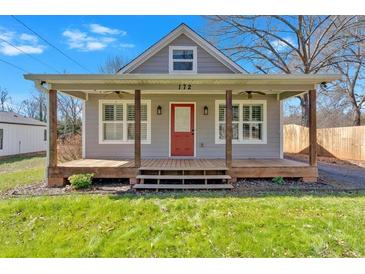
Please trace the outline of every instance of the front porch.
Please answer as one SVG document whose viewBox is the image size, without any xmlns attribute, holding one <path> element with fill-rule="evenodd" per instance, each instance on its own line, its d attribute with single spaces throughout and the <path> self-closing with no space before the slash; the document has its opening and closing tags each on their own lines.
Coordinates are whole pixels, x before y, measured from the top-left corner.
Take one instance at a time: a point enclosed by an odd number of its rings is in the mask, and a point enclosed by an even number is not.
<svg viewBox="0 0 365 274">
<path fill-rule="evenodd" d="M 48 170 L 50 177 L 64 179 L 73 174 L 80 173 L 94 173 L 94 178 L 124 178 L 128 179 L 133 183 L 135 188 L 158 188 L 205 189 L 209 188 L 214 189 L 227 189 L 232 188 L 231 183 L 241 178 L 270 178 L 280 176 L 294 178 L 301 178 L 305 181 L 310 181 L 318 176 L 317 168 L 301 162 L 285 159 L 236 159 L 232 160 L 232 166 L 230 170 L 227 168 L 225 159 L 141 159 L 141 167 L 136 167 L 133 159 L 108 160 L 104 159 L 81 159 L 58 164 L 58 167 L 50 167 Z"/>
<path fill-rule="evenodd" d="M 230 75 L 226 74 L 182 75 L 133 75 L 25 75 L 48 93 L 48 169 L 47 178 L 49 186 L 62 186 L 65 178 L 78 173 L 94 173 L 96 178 L 128 178 L 135 187 L 146 188 L 152 179 L 154 187 L 161 183 L 178 181 L 177 189 L 190 180 L 198 180 L 206 185 L 215 180 L 221 182 L 212 184 L 216 187 L 228 188 L 239 178 L 267 178 L 278 177 L 301 178 L 305 181 L 315 182 L 318 176 L 316 150 L 316 84 L 336 80 L 338 76 L 304 75 Z M 282 100 L 303 94 L 308 91 L 309 135 L 309 164 L 282 159 Z M 83 127 L 83 159 L 66 163 L 57 163 L 57 95 L 59 91 L 84 100 Z M 192 137 L 183 144 L 191 144 L 189 152 L 185 154 L 171 153 L 176 147 L 172 145 L 175 132 L 183 132 Z M 118 107 L 111 105 L 114 114 L 106 119 L 110 113 L 103 109 L 103 102 L 106 98 L 117 101 Z M 171 106 L 176 103 L 189 105 L 190 112 L 173 115 L 175 109 Z M 114 123 L 116 130 L 107 135 L 104 123 Z M 188 159 L 172 159 L 167 157 L 188 155 Z M 175 116 L 179 118 L 179 130 L 175 128 Z M 128 107 L 134 111 L 128 115 Z M 108 158 L 115 158 L 120 160 L 103 160 Z M 253 114 L 253 104 L 255 108 L 255 120 Z M 190 125 L 181 121 L 190 121 Z M 142 100 L 152 101 L 147 104 Z"/>
</svg>

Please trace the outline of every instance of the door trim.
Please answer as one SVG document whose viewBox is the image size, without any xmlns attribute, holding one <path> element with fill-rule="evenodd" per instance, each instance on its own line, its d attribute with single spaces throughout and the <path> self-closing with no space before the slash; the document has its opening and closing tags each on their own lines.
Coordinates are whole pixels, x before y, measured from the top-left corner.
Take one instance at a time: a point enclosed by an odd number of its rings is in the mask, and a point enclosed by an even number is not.
<svg viewBox="0 0 365 274">
<path fill-rule="evenodd" d="M 196 119 L 197 111 L 196 106 L 196 102 L 190 102 L 192 101 L 187 102 L 183 101 L 175 102 L 177 101 L 170 101 L 169 104 L 169 145 L 168 143 L 169 148 L 168 149 L 169 153 L 168 157 L 175 158 L 196 158 L 196 140 L 198 132 L 197 128 Z M 172 113 L 171 108 L 172 104 L 193 104 L 194 106 L 194 148 L 194 155 L 192 156 L 172 156 L 171 153 L 171 115 Z"/>
</svg>

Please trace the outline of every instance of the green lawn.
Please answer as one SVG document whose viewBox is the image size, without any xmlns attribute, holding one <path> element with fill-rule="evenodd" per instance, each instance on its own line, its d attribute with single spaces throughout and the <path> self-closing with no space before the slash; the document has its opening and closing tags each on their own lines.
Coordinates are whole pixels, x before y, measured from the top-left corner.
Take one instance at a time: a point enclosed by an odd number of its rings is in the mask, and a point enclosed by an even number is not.
<svg viewBox="0 0 365 274">
<path fill-rule="evenodd" d="M 37 182 L 40 182 L 44 177 L 45 157 L 22 157 L 16 156 L 5 160 L 0 160 L 0 192 L 5 191 L 12 188 Z"/>
<path fill-rule="evenodd" d="M 310 196 L 291 196 L 241 197 L 216 192 L 210 193 L 196 192 L 196 194 L 178 193 L 118 196 L 76 195 L 52 197 L 14 198 L 0 199 L 0 257 L 365 257 L 365 194 L 356 195 Z M 44 175 L 44 157 L 33 157 L 29 158 L 16 157 L 0 162 L 0 192 L 19 186 L 41 181 Z"/>
<path fill-rule="evenodd" d="M 199 193 L 194 195 L 172 194 L 117 196 L 77 195 L 53 197 L 44 197 L 0 200 L 0 257 L 361 257 L 365 256 L 365 195 L 343 196 L 290 196 L 242 197 L 226 196 L 217 193 L 213 194 Z"/>
</svg>

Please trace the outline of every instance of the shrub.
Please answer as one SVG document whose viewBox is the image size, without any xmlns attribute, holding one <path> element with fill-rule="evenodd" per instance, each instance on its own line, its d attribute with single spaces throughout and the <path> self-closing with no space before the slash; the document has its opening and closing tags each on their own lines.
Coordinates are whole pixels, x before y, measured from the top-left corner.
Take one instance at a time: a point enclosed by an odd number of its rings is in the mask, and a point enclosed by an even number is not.
<svg viewBox="0 0 365 274">
<path fill-rule="evenodd" d="M 90 187 L 92 182 L 92 177 L 95 175 L 91 173 L 86 173 L 88 174 L 76 174 L 69 177 L 68 180 L 70 181 L 71 185 L 74 189 L 79 189 L 86 188 Z"/>
<path fill-rule="evenodd" d="M 283 177 L 279 176 L 278 177 L 274 177 L 272 180 L 272 182 L 276 184 L 281 185 L 285 183 L 285 179 L 284 181 Z"/>
</svg>

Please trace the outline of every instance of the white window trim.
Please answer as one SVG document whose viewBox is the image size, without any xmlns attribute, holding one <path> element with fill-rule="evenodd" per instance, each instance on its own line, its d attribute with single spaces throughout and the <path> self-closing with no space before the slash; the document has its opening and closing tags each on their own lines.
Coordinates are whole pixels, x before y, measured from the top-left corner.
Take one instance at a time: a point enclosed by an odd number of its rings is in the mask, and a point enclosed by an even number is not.
<svg viewBox="0 0 365 274">
<path fill-rule="evenodd" d="M 102 110 L 103 112 L 102 105 L 105 104 L 124 104 L 123 111 L 123 116 L 126 120 L 127 114 L 127 109 L 126 105 L 129 104 L 134 104 L 134 100 L 99 100 L 99 121 L 98 125 L 99 129 L 99 144 L 134 144 L 134 140 L 127 140 L 127 124 L 128 124 L 127 120 L 123 121 L 123 131 L 124 133 L 123 140 L 103 140 L 103 123 L 102 119 L 103 115 Z M 151 100 L 141 100 L 141 104 L 147 104 L 147 140 L 141 140 L 141 144 L 151 144 Z"/>
<path fill-rule="evenodd" d="M 172 74 L 196 74 L 197 72 L 197 47 L 195 46 L 169 46 L 169 73 Z M 173 70 L 173 62 L 186 62 L 191 60 L 180 59 L 182 60 L 173 60 L 173 50 L 193 50 L 193 59 L 192 61 L 193 65 L 193 69 L 190 71 Z"/>
<path fill-rule="evenodd" d="M 233 99 L 232 104 L 248 105 L 257 104 L 262 104 L 263 106 L 263 114 L 262 131 L 263 129 L 262 136 L 262 140 L 243 140 L 242 137 L 242 129 L 241 124 L 244 123 L 243 119 L 243 115 L 241 107 L 239 109 L 239 136 L 240 140 L 236 140 L 232 139 L 232 143 L 235 144 L 267 144 L 267 101 L 265 100 L 234 100 Z M 216 100 L 215 103 L 215 144 L 225 144 L 225 140 L 220 140 L 219 137 L 219 106 L 220 104 L 224 104 L 227 102 L 224 100 Z"/>
</svg>

